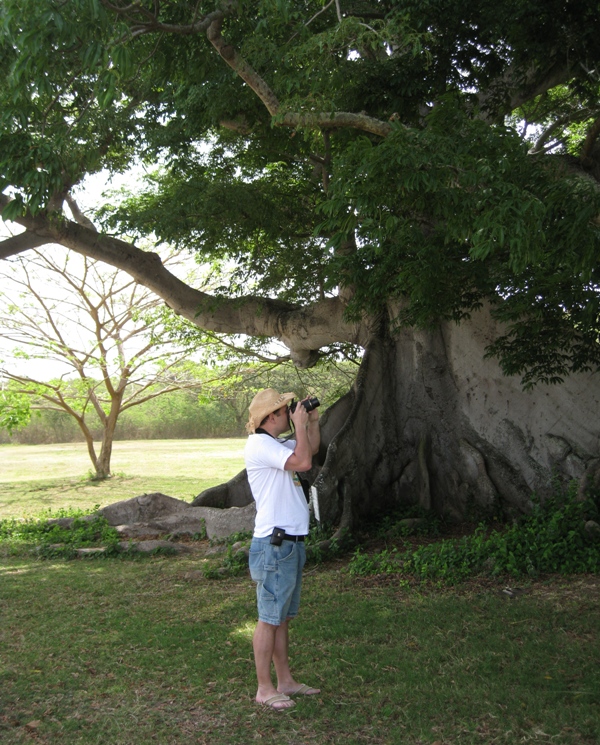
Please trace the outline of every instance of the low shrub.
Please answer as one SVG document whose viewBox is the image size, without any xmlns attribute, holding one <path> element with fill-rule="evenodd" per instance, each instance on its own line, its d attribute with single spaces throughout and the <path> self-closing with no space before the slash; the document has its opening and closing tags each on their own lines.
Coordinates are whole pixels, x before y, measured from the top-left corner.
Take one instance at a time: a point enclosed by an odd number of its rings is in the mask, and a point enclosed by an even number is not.
<svg viewBox="0 0 600 745">
<path fill-rule="evenodd" d="M 349 564 L 348 569 L 349 573 L 355 576 L 366 576 L 376 574 L 388 574 L 397 573 L 403 571 L 403 559 L 402 555 L 397 548 L 388 549 L 370 554 L 366 552 L 359 546 L 355 551 Z"/>
<path fill-rule="evenodd" d="M 75 556 L 77 549 L 104 547 L 103 556 L 118 553 L 120 537 L 116 530 L 108 524 L 105 518 L 99 515 L 90 520 L 86 513 L 75 510 L 62 510 L 37 517 L 22 519 L 11 518 L 0 520 L 0 544 L 14 554 L 35 550 L 40 558 L 52 558 L 56 557 L 71 558 Z M 54 522 L 50 522 L 50 518 L 63 518 L 72 517 L 73 521 L 68 527 Z"/>
<path fill-rule="evenodd" d="M 545 573 L 592 573 L 600 571 L 600 542 L 587 535 L 584 526 L 587 520 L 597 520 L 599 515 L 597 498 L 591 497 L 584 501 L 576 499 L 576 483 L 564 493 L 559 492 L 542 503 L 536 502 L 532 511 L 510 526 L 492 530 L 486 524 L 480 524 L 473 534 L 459 539 L 449 539 L 399 552 L 395 548 L 368 555 L 359 549 L 355 553 L 349 565 L 349 571 L 356 575 L 399 572 L 415 575 L 422 579 L 454 583 L 479 574 L 521 576 L 533 576 Z"/>
</svg>

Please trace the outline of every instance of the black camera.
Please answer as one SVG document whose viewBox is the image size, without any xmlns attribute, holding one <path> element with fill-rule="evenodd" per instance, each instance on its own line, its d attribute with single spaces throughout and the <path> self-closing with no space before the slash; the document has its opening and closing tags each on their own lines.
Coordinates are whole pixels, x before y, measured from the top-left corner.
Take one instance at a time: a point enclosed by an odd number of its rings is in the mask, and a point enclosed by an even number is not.
<svg viewBox="0 0 600 745">
<path fill-rule="evenodd" d="M 307 412 L 309 412 L 320 406 L 320 401 L 315 397 L 310 397 L 305 400 L 299 402 L 305 408 Z M 292 414 L 295 410 L 298 402 L 292 400 L 289 407 L 290 411 Z"/>
</svg>

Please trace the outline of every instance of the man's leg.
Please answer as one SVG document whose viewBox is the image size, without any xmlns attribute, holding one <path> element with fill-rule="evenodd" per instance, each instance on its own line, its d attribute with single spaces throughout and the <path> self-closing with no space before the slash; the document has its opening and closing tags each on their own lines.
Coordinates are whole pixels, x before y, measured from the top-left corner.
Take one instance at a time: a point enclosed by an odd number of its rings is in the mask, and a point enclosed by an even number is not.
<svg viewBox="0 0 600 745">
<path fill-rule="evenodd" d="M 284 692 L 283 688 L 289 688 L 295 685 L 289 666 L 289 623 L 290 619 L 288 618 L 276 629 L 274 648 L 272 655 L 276 673 L 278 686 L 277 687 L 280 692 Z"/>
<path fill-rule="evenodd" d="M 303 543 L 293 548 L 296 562 L 280 561 L 277 556 L 278 572 L 266 572 L 266 578 L 259 580 L 260 572 L 256 572 L 255 582 L 264 582 L 266 587 L 278 599 L 278 611 L 290 613 L 280 625 L 259 620 L 254 632 L 253 643 L 256 670 L 258 682 L 257 702 L 263 703 L 276 694 L 300 693 L 305 694 L 319 693 L 318 689 L 299 684 L 293 679 L 289 667 L 289 621 L 298 611 L 300 597 L 302 570 L 305 559 Z M 278 688 L 274 688 L 271 676 L 271 663 L 274 663 L 277 676 Z M 274 708 L 290 708 L 294 702 L 276 702 Z M 261 605 L 261 593 L 259 584 L 257 594 L 260 617 Z M 269 607 L 267 615 L 273 615 L 273 609 Z M 268 546 L 264 546 L 263 551 L 271 550 Z M 251 571 L 253 565 L 251 545 Z"/>
<path fill-rule="evenodd" d="M 299 611 L 302 580 L 302 571 L 305 561 L 305 548 L 303 543 L 298 543 L 296 547 L 297 563 L 295 569 L 294 588 L 291 595 L 288 610 L 289 614 L 284 622 L 277 628 L 273 658 L 277 679 L 277 690 L 287 695 L 301 694 L 306 695 L 318 694 L 321 690 L 296 682 L 293 677 L 289 665 L 289 623 Z"/>
<path fill-rule="evenodd" d="M 279 693 L 273 684 L 271 676 L 271 664 L 275 654 L 276 641 L 280 627 L 259 620 L 255 629 L 253 640 L 253 645 L 258 687 L 256 698 L 257 703 L 263 703 Z M 282 701 L 275 704 L 275 708 L 290 708 L 294 703 L 290 701 Z"/>
<path fill-rule="evenodd" d="M 291 619 L 287 618 L 277 629 L 275 637 L 275 642 L 273 654 L 273 660 L 277 677 L 277 688 L 278 692 L 288 695 L 292 695 L 298 693 L 305 695 L 311 695 L 320 693 L 320 689 L 314 688 L 296 682 L 291 673 L 289 665 L 289 623 Z"/>
</svg>

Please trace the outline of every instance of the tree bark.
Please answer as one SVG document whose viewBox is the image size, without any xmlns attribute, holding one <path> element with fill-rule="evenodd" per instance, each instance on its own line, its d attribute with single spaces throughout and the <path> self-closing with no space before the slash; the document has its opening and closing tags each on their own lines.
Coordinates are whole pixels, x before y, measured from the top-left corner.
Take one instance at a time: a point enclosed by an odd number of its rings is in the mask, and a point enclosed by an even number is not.
<svg viewBox="0 0 600 745">
<path fill-rule="evenodd" d="M 115 393 L 112 398 L 110 413 L 102 420 L 102 441 L 100 454 L 96 463 L 96 478 L 100 480 L 109 478 L 111 475 L 111 458 L 115 432 L 119 414 L 120 414 L 123 395 L 125 388 Z"/>
<path fill-rule="evenodd" d="M 573 375 L 560 386 L 539 386 L 528 393 L 522 390 L 519 378 L 503 376 L 495 360 L 484 358 L 485 347 L 500 331 L 486 309 L 461 325 L 446 323 L 433 332 L 406 331 L 392 339 L 383 328 L 371 343 L 349 402 L 339 402 L 348 414 L 342 426 L 324 421 L 324 440 L 328 445 L 325 461 L 316 480 L 322 517 L 328 521 L 349 524 L 376 510 L 385 510 L 401 504 L 414 504 L 458 520 L 475 513 L 515 514 L 529 511 L 533 492 L 543 499 L 549 495 L 556 480 L 564 485 L 596 471 L 599 462 L 600 428 L 600 391 L 594 374 Z"/>
</svg>

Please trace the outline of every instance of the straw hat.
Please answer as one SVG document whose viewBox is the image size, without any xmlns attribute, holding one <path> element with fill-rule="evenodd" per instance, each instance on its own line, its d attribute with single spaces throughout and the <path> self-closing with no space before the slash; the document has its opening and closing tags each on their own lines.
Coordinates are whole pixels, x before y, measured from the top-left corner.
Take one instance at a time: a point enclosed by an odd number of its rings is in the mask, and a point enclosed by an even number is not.
<svg viewBox="0 0 600 745">
<path fill-rule="evenodd" d="M 280 394 L 275 389 L 267 388 L 256 394 L 249 406 L 249 420 L 246 426 L 248 433 L 254 433 L 256 429 L 269 414 L 277 410 L 288 403 L 293 399 L 296 398 L 296 394 L 292 392 Z"/>
</svg>

